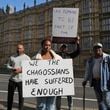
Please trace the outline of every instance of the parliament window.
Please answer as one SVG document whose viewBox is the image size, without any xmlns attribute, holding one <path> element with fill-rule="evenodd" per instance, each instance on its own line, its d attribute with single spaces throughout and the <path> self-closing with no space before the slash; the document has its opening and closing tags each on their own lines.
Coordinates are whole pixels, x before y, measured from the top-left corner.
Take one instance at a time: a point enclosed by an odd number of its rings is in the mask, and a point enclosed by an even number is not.
<svg viewBox="0 0 110 110">
<path fill-rule="evenodd" d="M 33 31 L 29 30 L 25 32 L 24 35 L 24 39 L 31 39 L 32 37 L 32 32 Z"/>
<path fill-rule="evenodd" d="M 82 3 L 82 13 L 84 14 L 91 13 L 92 9 L 92 5 L 91 0 L 83 0 Z"/>
<path fill-rule="evenodd" d="M 110 18 L 106 18 L 108 19 L 103 19 L 102 21 L 101 28 L 102 26 L 102 31 L 110 31 Z"/>
<path fill-rule="evenodd" d="M 93 44 L 92 39 L 92 37 L 88 36 L 84 37 L 82 39 L 82 50 L 86 50 L 91 49 Z"/>
<path fill-rule="evenodd" d="M 102 42 L 104 48 L 106 49 L 110 49 L 110 35 L 103 35 L 105 36 L 101 38 L 101 42 Z"/>
<path fill-rule="evenodd" d="M 91 19 L 86 19 L 82 20 L 82 30 L 83 32 L 87 31 L 91 31 L 91 27 L 92 23 L 91 24 Z"/>
<path fill-rule="evenodd" d="M 110 12 L 110 0 L 102 0 L 102 11 L 103 13 Z"/>
</svg>

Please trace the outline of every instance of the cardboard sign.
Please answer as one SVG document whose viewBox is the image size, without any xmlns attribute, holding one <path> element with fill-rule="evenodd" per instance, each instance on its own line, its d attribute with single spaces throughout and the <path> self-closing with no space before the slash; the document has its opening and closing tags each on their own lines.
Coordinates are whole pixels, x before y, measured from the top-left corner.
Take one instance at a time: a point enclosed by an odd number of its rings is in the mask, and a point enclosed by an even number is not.
<svg viewBox="0 0 110 110">
<path fill-rule="evenodd" d="M 53 8 L 53 17 L 52 32 L 52 36 L 55 37 L 77 37 L 77 33 L 78 21 L 79 9 L 77 8 Z"/>
<path fill-rule="evenodd" d="M 51 96 L 59 96 L 70 95 L 74 95 L 74 83 L 73 70 L 72 59 L 64 59 L 60 60 L 40 60 L 24 61 L 22 62 L 23 70 L 22 77 L 23 75 L 23 97 L 34 97 Z"/>
</svg>

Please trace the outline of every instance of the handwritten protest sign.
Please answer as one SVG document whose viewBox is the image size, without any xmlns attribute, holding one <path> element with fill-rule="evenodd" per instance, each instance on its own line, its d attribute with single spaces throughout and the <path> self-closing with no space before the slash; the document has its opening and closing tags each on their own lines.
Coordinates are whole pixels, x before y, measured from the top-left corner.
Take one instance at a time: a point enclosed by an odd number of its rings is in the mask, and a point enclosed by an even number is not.
<svg viewBox="0 0 110 110">
<path fill-rule="evenodd" d="M 70 59 L 63 59 L 61 60 L 40 60 L 24 61 L 22 62 L 23 70 L 23 97 L 33 97 L 50 96 L 57 96 L 70 95 L 74 95 L 74 82 L 73 71 L 72 60 Z"/>
<path fill-rule="evenodd" d="M 55 37 L 77 37 L 77 31 L 78 23 L 78 19 L 79 9 L 77 8 L 53 8 L 53 16 L 52 31 L 52 36 Z"/>
</svg>

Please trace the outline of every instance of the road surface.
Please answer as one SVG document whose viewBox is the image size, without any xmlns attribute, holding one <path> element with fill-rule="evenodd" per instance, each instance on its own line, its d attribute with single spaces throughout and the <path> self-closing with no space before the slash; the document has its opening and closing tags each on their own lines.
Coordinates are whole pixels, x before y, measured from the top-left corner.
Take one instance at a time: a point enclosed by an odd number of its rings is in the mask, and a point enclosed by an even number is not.
<svg viewBox="0 0 110 110">
<path fill-rule="evenodd" d="M 83 79 L 81 78 L 75 78 L 75 96 L 73 96 L 73 110 L 84 110 L 82 109 L 83 105 L 83 88 L 81 84 Z M 0 75 L 0 110 L 6 110 L 7 106 L 6 104 L 7 100 L 7 90 L 8 80 L 10 76 L 11 75 L 1 74 Z M 86 102 L 85 100 L 86 103 L 85 104 L 86 110 L 97 110 L 97 103 L 95 95 L 93 89 L 88 86 L 90 85 L 87 85 L 86 88 L 86 100 L 85 98 Z M 36 99 L 34 98 L 25 98 L 24 108 L 27 110 L 35 110 L 36 104 Z M 14 101 L 13 110 L 17 110 L 18 96 L 17 92 L 16 90 L 14 97 Z M 62 107 L 60 107 L 64 110 L 66 110 L 67 106 L 67 102 L 66 97 L 62 97 Z"/>
</svg>

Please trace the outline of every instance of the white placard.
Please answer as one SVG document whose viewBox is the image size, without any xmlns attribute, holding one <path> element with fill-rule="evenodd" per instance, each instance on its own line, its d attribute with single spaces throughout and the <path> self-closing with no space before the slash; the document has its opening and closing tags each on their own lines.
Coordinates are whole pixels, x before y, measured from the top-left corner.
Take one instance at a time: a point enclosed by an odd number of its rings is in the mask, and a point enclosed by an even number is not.
<svg viewBox="0 0 110 110">
<path fill-rule="evenodd" d="M 79 8 L 53 8 L 53 16 L 52 31 L 52 36 L 55 37 L 53 36 L 58 37 L 77 37 L 77 32 L 78 22 Z"/>
<path fill-rule="evenodd" d="M 50 96 L 59 96 L 70 95 L 74 95 L 74 81 L 73 72 L 72 59 L 63 59 L 61 60 L 40 60 L 24 61 L 22 62 L 23 70 L 23 75 L 22 73 L 23 79 L 23 97 L 33 97 Z"/>
</svg>

